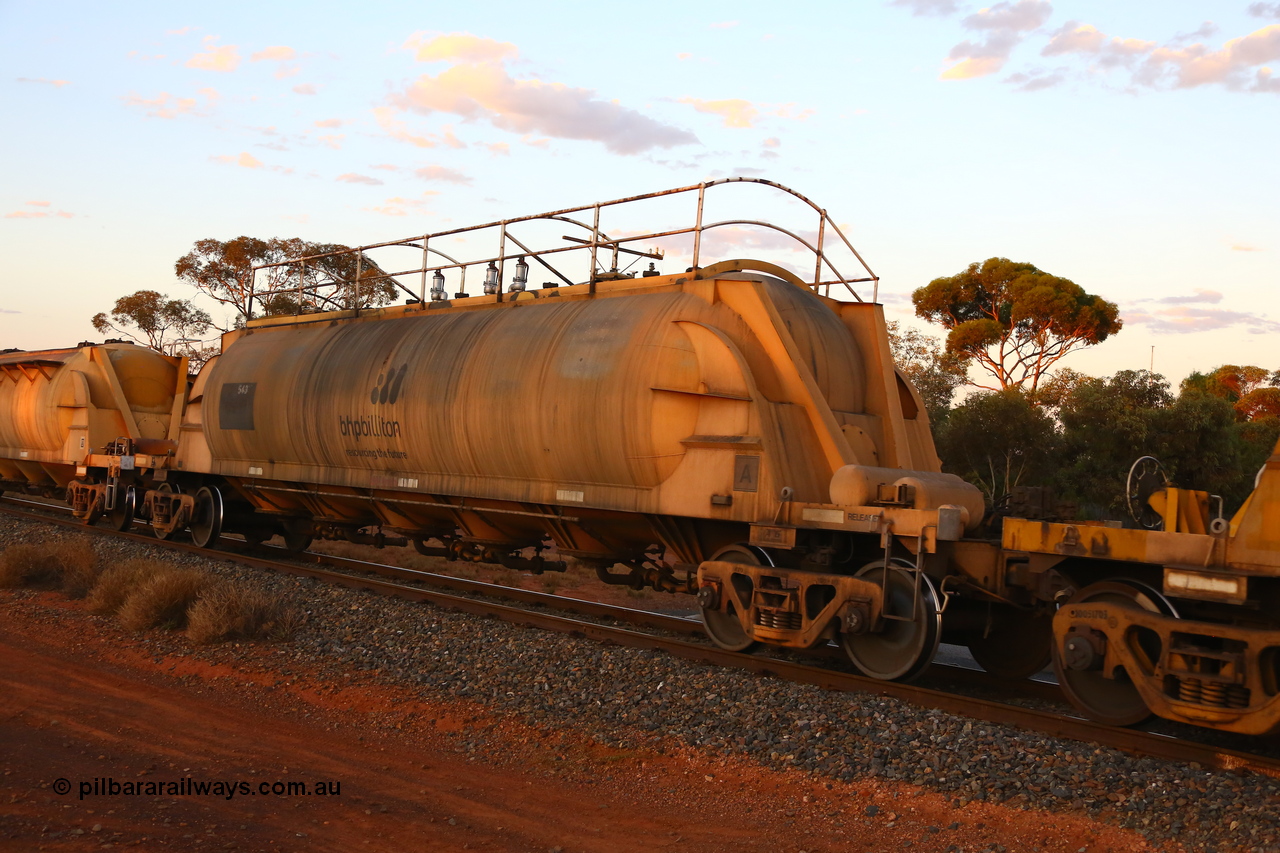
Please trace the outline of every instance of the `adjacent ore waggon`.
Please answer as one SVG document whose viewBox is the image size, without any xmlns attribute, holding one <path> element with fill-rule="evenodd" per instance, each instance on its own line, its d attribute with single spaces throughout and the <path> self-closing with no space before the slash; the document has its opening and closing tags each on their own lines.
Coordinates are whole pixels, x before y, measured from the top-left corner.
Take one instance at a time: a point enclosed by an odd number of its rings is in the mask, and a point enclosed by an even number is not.
<svg viewBox="0 0 1280 853">
<path fill-rule="evenodd" d="M 893 365 L 882 307 L 874 301 L 837 301 L 830 288 L 877 280 L 824 212 L 796 193 L 763 180 L 735 179 L 447 232 L 454 238 L 497 232 L 497 253 L 461 261 L 439 251 L 442 233 L 355 249 L 354 279 L 316 284 L 301 273 L 318 258 L 298 259 L 269 272 L 299 272 L 297 288 L 271 291 L 292 313 L 255 318 L 223 337 L 221 353 L 189 380 L 186 360 L 117 341 L 62 350 L 0 353 L 0 486 L 65 499 L 79 517 L 125 529 L 140 517 L 161 540 L 188 533 L 202 547 L 231 532 L 255 543 L 280 534 L 289 549 L 304 550 L 315 537 L 414 546 L 419 552 L 531 571 L 565 571 L 571 558 L 606 582 L 696 595 L 708 636 L 721 647 L 838 645 L 863 672 L 880 679 L 910 679 L 930 663 L 941 640 L 967 645 L 983 668 L 1006 678 L 1028 677 L 1053 661 L 1066 695 L 1091 717 L 1126 725 L 1152 714 L 1219 728 L 1262 734 L 1280 726 L 1280 456 L 1267 461 L 1253 496 L 1232 520 L 1208 496 L 1171 487 L 1146 462 L 1133 477 L 1139 530 L 1108 523 L 986 517 L 982 494 L 958 477 L 941 472 L 921 397 Z M 758 220 L 703 221 L 706 191 L 730 183 L 754 184 L 807 203 L 818 216 L 817 243 Z M 769 262 L 740 259 L 701 263 L 702 235 L 746 225 L 777 229 L 813 253 L 811 281 Z M 694 226 L 613 240 L 599 228 L 602 211 L 680 193 L 698 196 Z M 692 238 L 693 266 L 675 274 L 619 272 L 619 258 L 662 258 L 633 246 L 674 235 Z M 366 252 L 399 248 L 419 252 L 414 270 L 361 277 Z M 546 224 L 584 229 L 550 248 L 532 249 L 513 232 Z M 410 295 L 403 305 L 369 307 L 367 295 L 389 283 Z M 845 250 L 867 273 L 854 280 L 835 271 L 830 242 Z M 560 270 L 574 252 L 590 258 L 578 283 Z M 560 280 L 530 290 L 529 258 Z M 482 270 L 483 293 L 464 292 L 468 266 Z M 445 274 L 458 277 L 460 293 L 446 294 Z"/>
</svg>

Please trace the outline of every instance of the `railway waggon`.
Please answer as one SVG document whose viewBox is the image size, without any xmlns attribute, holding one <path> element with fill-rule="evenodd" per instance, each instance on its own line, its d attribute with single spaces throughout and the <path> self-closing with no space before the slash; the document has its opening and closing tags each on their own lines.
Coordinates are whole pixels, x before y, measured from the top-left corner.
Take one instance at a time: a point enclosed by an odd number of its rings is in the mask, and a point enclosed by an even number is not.
<svg viewBox="0 0 1280 853">
<path fill-rule="evenodd" d="M 279 534 L 289 549 L 304 550 L 315 537 L 414 546 L 419 552 L 537 572 L 566 570 L 568 557 L 608 582 L 696 595 L 708 637 L 723 648 L 839 646 L 863 672 L 880 679 L 909 679 L 929 665 L 941 640 L 966 645 L 983 668 L 1006 678 L 1026 678 L 1052 661 L 1065 694 L 1087 715 L 1119 726 L 1158 716 L 1242 733 L 1267 734 L 1280 726 L 1280 455 L 1266 462 L 1250 500 L 1229 520 L 1208 496 L 1146 477 L 1136 497 L 1148 522 L 1137 529 L 1112 522 L 987 518 L 980 491 L 940 468 L 921 397 L 893 364 L 881 304 L 831 298 L 831 287 L 858 282 L 835 273 L 823 232 L 852 248 L 824 211 L 790 190 L 756 179 L 732 179 L 449 232 L 500 231 L 496 255 L 461 262 L 431 247 L 432 234 L 352 251 L 408 246 L 421 252 L 420 289 L 401 305 L 361 306 L 359 262 L 354 281 L 297 287 L 294 314 L 256 318 L 223 336 L 221 353 L 189 379 L 186 360 L 121 342 L 0 355 L 0 488 L 64 498 L 80 518 L 124 529 L 141 517 L 161 540 L 182 534 L 211 547 L 225 531 L 257 543 Z M 751 182 L 795 197 L 819 214 L 818 242 L 794 236 L 817 257 L 812 282 L 770 262 L 736 259 L 700 264 L 702 234 L 741 221 L 703 222 L 703 198 L 713 185 Z M 679 193 L 697 193 L 697 221 L 692 228 L 610 240 L 597 223 L 612 206 Z M 692 235 L 694 265 L 683 273 L 631 275 L 617 270 L 619 256 L 662 257 L 633 245 L 676 233 Z M 586 234 L 550 251 L 529 250 L 512 231 L 541 220 L 580 226 Z M 444 273 L 464 275 L 469 264 L 485 272 L 483 294 L 445 293 Z M 591 254 L 586 282 L 574 283 L 551 263 L 571 249 Z M 527 257 L 562 279 L 530 291 Z M 379 274 L 401 288 L 406 274 Z"/>
</svg>

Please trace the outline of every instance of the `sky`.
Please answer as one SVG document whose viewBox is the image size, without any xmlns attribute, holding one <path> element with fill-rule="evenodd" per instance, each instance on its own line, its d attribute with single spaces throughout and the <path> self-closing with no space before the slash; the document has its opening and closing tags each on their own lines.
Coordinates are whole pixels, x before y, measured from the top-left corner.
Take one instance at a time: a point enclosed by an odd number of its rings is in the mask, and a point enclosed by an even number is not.
<svg viewBox="0 0 1280 853">
<path fill-rule="evenodd" d="M 880 279 L 878 294 L 890 318 L 939 332 L 913 317 L 911 291 L 991 256 L 1029 262 L 1120 305 L 1124 329 L 1101 345 L 1067 357 L 1061 364 L 1094 375 L 1153 367 L 1173 380 L 1226 363 L 1280 366 L 1280 1 L 1117 3 L 1098 0 L 1018 0 L 985 6 L 954 0 L 818 2 L 480 3 L 104 3 L 0 0 L 0 96 L 8 130 L 0 140 L 0 348 L 40 349 L 99 339 L 89 319 L 124 295 L 146 288 L 187 300 L 196 292 L 174 276 L 174 263 L 201 238 L 292 237 L 351 245 L 385 241 L 734 176 L 763 177 L 793 188 L 826 209 Z M 802 234 L 817 228 L 812 210 L 779 202 L 762 187 L 729 186 L 707 193 L 713 219 L 773 218 Z M 811 269 L 812 263 L 751 228 L 723 230 L 708 248 L 723 257 L 756 257 Z M 623 233 L 692 224 L 693 205 L 685 195 L 601 226 Z M 668 240 L 661 271 L 688 265 L 684 247 Z"/>
</svg>

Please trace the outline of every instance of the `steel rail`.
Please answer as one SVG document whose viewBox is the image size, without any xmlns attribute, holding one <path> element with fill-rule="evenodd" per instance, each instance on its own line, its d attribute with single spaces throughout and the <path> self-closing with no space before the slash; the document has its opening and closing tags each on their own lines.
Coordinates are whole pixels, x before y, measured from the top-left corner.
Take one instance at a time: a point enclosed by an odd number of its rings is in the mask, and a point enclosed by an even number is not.
<svg viewBox="0 0 1280 853">
<path fill-rule="evenodd" d="M 1007 725 L 1046 735 L 1089 742 L 1135 754 L 1237 772 L 1245 770 L 1280 779 L 1280 760 L 1135 729 L 1116 728 L 1077 717 L 950 693 L 911 684 L 888 682 L 779 659 L 727 651 L 716 647 L 461 596 L 393 582 L 236 553 L 200 548 L 193 544 L 159 540 L 147 535 L 85 525 L 80 522 L 12 508 L 12 499 L 0 498 L 0 509 L 17 516 L 232 561 L 249 566 L 317 579 L 350 588 L 408 600 L 430 603 L 447 610 L 500 619 L 510 623 L 634 648 L 658 650 L 692 662 L 728 667 L 839 692 L 859 692 L 889 697 L 992 724 Z M 675 618 L 649 613 L 664 623 Z M 554 596 L 558 608 L 567 600 Z M 40 505 L 55 511 L 58 506 Z M 238 544 L 239 540 L 219 540 Z"/>
</svg>

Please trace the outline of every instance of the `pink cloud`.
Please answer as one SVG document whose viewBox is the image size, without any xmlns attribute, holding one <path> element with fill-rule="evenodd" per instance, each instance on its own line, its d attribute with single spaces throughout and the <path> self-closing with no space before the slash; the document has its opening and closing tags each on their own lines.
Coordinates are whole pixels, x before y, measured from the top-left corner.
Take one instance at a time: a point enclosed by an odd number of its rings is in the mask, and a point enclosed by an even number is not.
<svg viewBox="0 0 1280 853">
<path fill-rule="evenodd" d="M 36 78 L 18 77 L 16 81 L 22 83 L 32 83 L 36 84 L 49 85 L 55 88 L 60 88 L 70 84 L 70 81 L 59 79 Z"/>
<path fill-rule="evenodd" d="M 316 87 L 311 84 L 298 84 L 291 88 L 293 92 L 300 95 L 315 95 L 317 91 Z"/>
<path fill-rule="evenodd" d="M 490 45 L 450 48 L 469 57 L 484 56 L 484 61 L 469 61 L 451 66 L 437 75 L 422 75 L 405 90 L 394 93 L 389 100 L 394 110 L 425 115 L 447 112 L 472 122 L 486 122 L 504 131 L 523 135 L 540 134 L 546 137 L 602 142 L 609 151 L 619 154 L 637 154 L 655 147 L 665 148 L 698 142 L 696 135 L 668 125 L 613 101 L 601 100 L 594 91 L 536 79 L 514 79 L 495 57 L 496 52 Z M 379 122 L 394 137 L 425 148 L 437 144 L 428 138 L 410 133 L 388 108 L 380 108 Z"/>
<path fill-rule="evenodd" d="M 251 54 L 251 62 L 268 61 L 286 61 L 293 60 L 296 56 L 296 51 L 291 47 L 280 45 L 268 47 L 261 51 Z"/>
<path fill-rule="evenodd" d="M 196 54 L 185 63 L 186 67 L 218 72 L 233 72 L 241 61 L 235 45 L 216 45 L 217 36 L 209 36 L 204 39 L 205 52 Z"/>
<path fill-rule="evenodd" d="M 1209 84 L 1224 84 L 1231 88 L 1246 89 L 1247 69 L 1280 59 L 1280 24 L 1273 24 L 1255 31 L 1246 36 L 1229 40 L 1218 50 L 1212 51 L 1200 43 L 1184 48 L 1159 47 L 1153 50 L 1135 76 L 1136 81 L 1149 85 L 1169 84 L 1174 88 L 1192 88 Z M 1270 84 L 1271 70 L 1265 67 L 1258 70 L 1254 77 L 1255 82 L 1254 91 L 1276 91 Z"/>
<path fill-rule="evenodd" d="M 18 210 L 3 215 L 7 219 L 19 219 L 74 218 L 76 214 L 61 210 L 54 212 L 42 209 L 40 210 Z M 38 200 L 25 202 L 25 205 L 40 208 L 47 208 L 51 207 L 51 202 Z"/>
<path fill-rule="evenodd" d="M 383 185 L 383 181 L 379 179 L 354 173 L 347 173 L 337 177 L 335 180 L 342 182 L 372 185 Z"/>
<path fill-rule="evenodd" d="M 472 183 L 472 179 L 464 174 L 456 170 L 436 165 L 431 165 L 414 170 L 414 175 L 422 180 L 447 182 L 467 185 Z"/>
<path fill-rule="evenodd" d="M 453 33 L 427 38 L 427 33 L 419 32 L 411 36 L 404 44 L 405 48 L 415 50 L 415 58 L 422 62 L 446 61 L 472 63 L 485 62 L 500 62 L 518 57 L 519 51 L 514 44 L 475 36 L 468 33 Z"/>
<path fill-rule="evenodd" d="M 679 103 L 693 106 L 696 111 L 721 116 L 725 127 L 751 128 L 759 113 L 758 109 L 749 101 L 743 99 L 703 100 L 690 97 L 679 98 Z"/>
<path fill-rule="evenodd" d="M 988 8 L 984 8 L 962 20 L 963 27 L 985 33 L 985 37 L 979 42 L 965 40 L 951 49 L 948 58 L 953 64 L 941 74 L 941 79 L 949 80 L 970 79 L 990 75 L 1001 70 L 1015 47 L 1022 41 L 1026 33 L 1036 30 L 1046 22 L 1052 12 L 1052 5 L 1046 0 L 1016 0 L 1016 2 L 1002 2 Z"/>
<path fill-rule="evenodd" d="M 1280 331 L 1280 323 L 1268 319 L 1265 315 L 1215 308 L 1203 308 L 1183 305 L 1149 311 L 1142 309 L 1126 311 L 1124 317 L 1125 323 L 1146 325 L 1156 332 L 1181 334 L 1237 327 L 1254 334 L 1273 334 Z"/>
<path fill-rule="evenodd" d="M 241 152 L 237 157 L 225 156 L 221 156 L 214 158 L 221 162 L 234 163 L 241 167 L 254 169 L 262 167 L 262 163 L 251 155 L 246 152 Z"/>
<path fill-rule="evenodd" d="M 412 213 L 419 214 L 425 212 L 426 206 L 431 197 L 439 194 L 434 191 L 426 191 L 417 198 L 393 197 L 386 200 L 382 205 L 366 208 L 364 210 L 386 216 L 403 217 Z"/>
<path fill-rule="evenodd" d="M 347 123 L 345 120 L 338 118 L 331 118 L 333 119 L 318 120 L 313 123 L 315 127 L 330 129 L 335 129 L 340 127 Z"/>
</svg>

